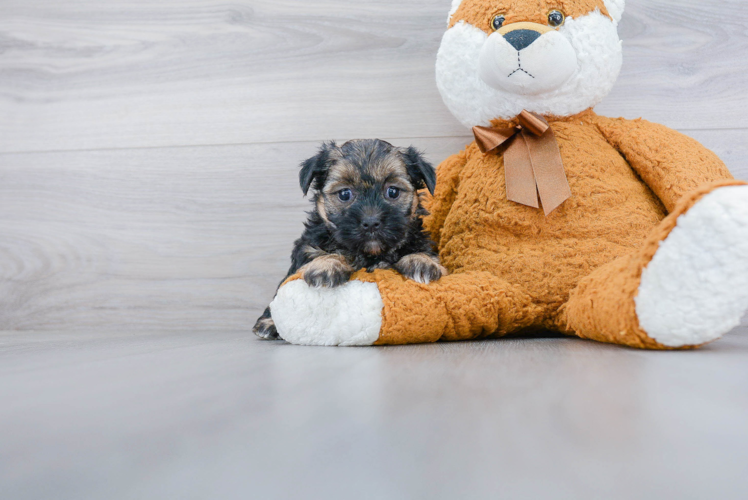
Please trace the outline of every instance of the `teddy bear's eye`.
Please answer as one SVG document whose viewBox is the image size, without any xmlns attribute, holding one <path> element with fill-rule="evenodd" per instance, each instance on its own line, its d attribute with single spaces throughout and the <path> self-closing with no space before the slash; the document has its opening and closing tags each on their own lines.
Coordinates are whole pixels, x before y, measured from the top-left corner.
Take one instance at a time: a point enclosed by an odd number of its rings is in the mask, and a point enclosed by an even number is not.
<svg viewBox="0 0 748 500">
<path fill-rule="evenodd" d="M 548 24 L 553 27 L 558 27 L 564 24 L 565 20 L 565 14 L 558 10 L 552 10 L 548 15 Z"/>
<path fill-rule="evenodd" d="M 497 15 L 492 19 L 492 23 L 491 24 L 494 31 L 496 31 L 503 27 L 505 21 L 505 17 L 502 15 Z"/>
</svg>

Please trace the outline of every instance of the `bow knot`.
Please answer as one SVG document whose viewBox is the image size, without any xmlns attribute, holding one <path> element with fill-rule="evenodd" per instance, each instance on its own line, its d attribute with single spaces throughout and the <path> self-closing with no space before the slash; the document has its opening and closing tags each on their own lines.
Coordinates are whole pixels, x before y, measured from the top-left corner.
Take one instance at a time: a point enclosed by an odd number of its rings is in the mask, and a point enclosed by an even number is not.
<svg viewBox="0 0 748 500">
<path fill-rule="evenodd" d="M 474 127 L 473 130 L 477 144 L 484 154 L 494 153 L 503 145 L 509 143 L 504 155 L 507 198 L 511 201 L 539 209 L 539 197 L 546 216 L 571 197 L 571 193 L 556 138 L 547 121 L 541 116 L 524 110 L 518 117 L 518 125 L 511 128 Z"/>
</svg>

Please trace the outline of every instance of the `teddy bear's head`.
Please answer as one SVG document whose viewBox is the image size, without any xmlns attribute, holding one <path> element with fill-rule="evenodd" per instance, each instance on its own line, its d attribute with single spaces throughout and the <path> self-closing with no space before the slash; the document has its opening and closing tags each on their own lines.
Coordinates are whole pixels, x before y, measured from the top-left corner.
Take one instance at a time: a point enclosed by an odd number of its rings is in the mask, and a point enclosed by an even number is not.
<svg viewBox="0 0 748 500">
<path fill-rule="evenodd" d="M 465 126 L 488 125 L 492 119 L 511 119 L 526 109 L 543 115 L 566 116 L 576 114 L 599 103 L 611 90 L 618 76 L 622 63 L 622 45 L 616 30 L 623 12 L 625 0 L 453 0 L 448 29 L 443 38 L 437 59 L 437 84 L 444 100 L 451 111 Z"/>
</svg>

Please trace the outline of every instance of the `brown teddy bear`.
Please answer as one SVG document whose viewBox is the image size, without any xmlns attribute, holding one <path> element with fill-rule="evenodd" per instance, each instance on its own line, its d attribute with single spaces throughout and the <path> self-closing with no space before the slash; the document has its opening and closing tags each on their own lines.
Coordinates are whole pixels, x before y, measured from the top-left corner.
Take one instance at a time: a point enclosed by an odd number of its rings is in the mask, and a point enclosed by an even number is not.
<svg viewBox="0 0 748 500">
<path fill-rule="evenodd" d="M 748 186 L 734 179 L 723 163 L 699 143 L 663 126 L 639 120 L 612 119 L 596 115 L 591 109 L 611 90 L 621 68 L 622 54 L 617 29 L 625 0 L 454 0 L 437 61 L 438 88 L 452 113 L 475 132 L 476 141 L 439 166 L 436 193 L 426 204 L 431 213 L 425 222 L 451 275 L 429 285 L 407 280 L 393 271 L 358 272 L 351 282 L 334 289 L 312 288 L 294 276 L 280 290 L 270 309 L 281 336 L 291 343 L 314 345 L 376 345 L 476 339 L 546 329 L 595 340 L 648 349 L 692 348 L 713 341 L 738 325 L 748 306 Z"/>
</svg>

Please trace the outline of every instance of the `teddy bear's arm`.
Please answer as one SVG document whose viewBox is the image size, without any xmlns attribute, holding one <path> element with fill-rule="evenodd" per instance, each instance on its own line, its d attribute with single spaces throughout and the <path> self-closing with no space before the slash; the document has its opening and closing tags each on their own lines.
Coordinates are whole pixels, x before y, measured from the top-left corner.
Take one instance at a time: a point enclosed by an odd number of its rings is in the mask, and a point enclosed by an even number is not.
<svg viewBox="0 0 748 500">
<path fill-rule="evenodd" d="M 614 119 L 596 116 L 598 128 L 608 141 L 612 145 L 623 155 L 632 167 L 663 203 L 668 212 L 672 212 L 679 200 L 688 193 L 703 186 L 717 181 L 734 179 L 725 165 L 715 154 L 693 139 L 662 125 L 652 123 L 641 119 L 636 120 Z"/>
<path fill-rule="evenodd" d="M 437 170 L 437 183 L 434 195 L 427 197 L 424 201 L 424 205 L 430 214 L 424 218 L 424 225 L 434 241 L 438 246 L 440 242 L 441 231 L 445 221 L 456 198 L 459 185 L 459 177 L 468 160 L 468 156 L 466 151 L 462 151 L 461 153 L 451 156 L 441 163 Z"/>
</svg>

